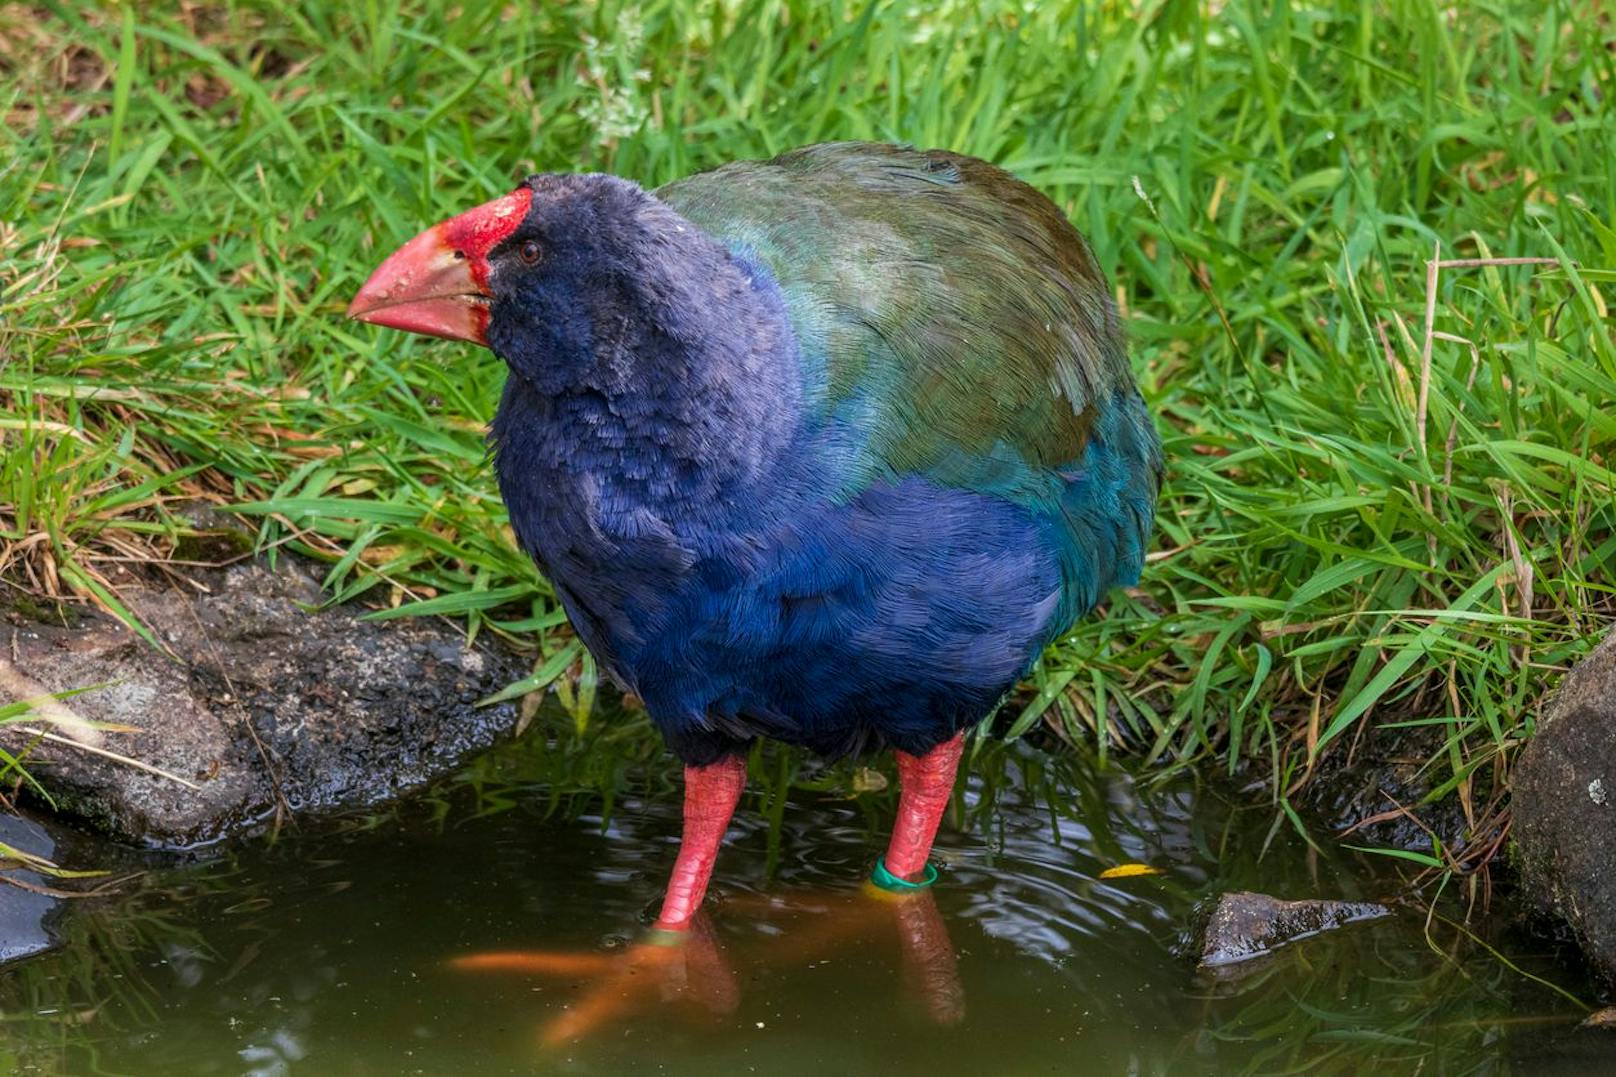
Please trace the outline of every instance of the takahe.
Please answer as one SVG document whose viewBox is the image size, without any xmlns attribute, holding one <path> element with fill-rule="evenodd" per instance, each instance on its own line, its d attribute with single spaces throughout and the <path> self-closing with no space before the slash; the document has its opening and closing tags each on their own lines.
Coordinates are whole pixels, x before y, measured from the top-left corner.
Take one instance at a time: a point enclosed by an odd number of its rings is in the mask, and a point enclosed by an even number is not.
<svg viewBox="0 0 1616 1077">
<path fill-rule="evenodd" d="M 993 165 L 946 151 L 838 142 L 725 166 L 650 191 L 608 174 L 534 174 L 511 193 L 430 228 L 391 255 L 362 287 L 348 313 L 367 322 L 489 346 L 510 368 L 491 431 L 497 477 L 517 537 L 551 582 L 577 634 L 612 677 L 638 696 L 685 770 L 684 836 L 657 928 L 682 931 L 699 905 L 744 780 L 747 746 L 764 736 L 833 755 L 888 746 L 896 750 L 901 784 L 898 822 L 874 880 L 889 889 L 914 889 L 936 878 L 927 858 L 954 781 L 964 730 L 983 720 L 1050 643 L 1113 587 L 1135 583 L 1143 563 L 1162 466 L 1159 441 L 1133 378 L 1106 280 L 1084 240 L 1045 196 Z"/>
</svg>

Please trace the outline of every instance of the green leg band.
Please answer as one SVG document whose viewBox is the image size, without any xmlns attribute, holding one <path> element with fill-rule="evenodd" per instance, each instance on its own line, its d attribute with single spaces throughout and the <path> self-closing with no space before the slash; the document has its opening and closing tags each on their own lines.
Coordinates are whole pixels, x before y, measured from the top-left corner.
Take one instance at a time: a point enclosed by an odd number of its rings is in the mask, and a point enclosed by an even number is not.
<svg viewBox="0 0 1616 1077">
<path fill-rule="evenodd" d="M 894 875 L 887 869 L 883 858 L 878 858 L 871 875 L 871 882 L 880 889 L 895 893 L 907 893 L 925 889 L 931 886 L 938 879 L 938 872 L 935 866 L 928 862 L 925 866 L 924 878 L 918 882 L 906 880 Z"/>
</svg>

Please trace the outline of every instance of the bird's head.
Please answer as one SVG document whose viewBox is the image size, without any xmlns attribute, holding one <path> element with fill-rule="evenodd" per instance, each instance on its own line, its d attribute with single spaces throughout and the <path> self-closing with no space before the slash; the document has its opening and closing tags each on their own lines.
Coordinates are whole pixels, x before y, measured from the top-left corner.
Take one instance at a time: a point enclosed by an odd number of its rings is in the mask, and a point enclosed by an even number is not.
<svg viewBox="0 0 1616 1077">
<path fill-rule="evenodd" d="M 472 342 L 493 349 L 514 371 L 541 390 L 554 391 L 644 374 L 613 362 L 614 355 L 646 352 L 643 334 L 650 331 L 663 340 L 678 339 L 695 323 L 713 324 L 704 305 L 726 292 L 720 281 L 738 277 L 724 250 L 634 183 L 603 174 L 546 174 L 529 177 L 514 192 L 466 211 L 425 230 L 389 256 L 363 285 L 347 310 L 350 317 L 411 332 Z"/>
</svg>

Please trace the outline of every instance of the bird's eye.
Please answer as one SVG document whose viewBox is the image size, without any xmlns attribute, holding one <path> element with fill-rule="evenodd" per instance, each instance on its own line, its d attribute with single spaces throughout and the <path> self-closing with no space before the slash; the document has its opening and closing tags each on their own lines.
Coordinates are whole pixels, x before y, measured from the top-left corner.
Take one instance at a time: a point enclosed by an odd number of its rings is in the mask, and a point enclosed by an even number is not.
<svg viewBox="0 0 1616 1077">
<path fill-rule="evenodd" d="M 535 265 L 541 258 L 541 249 L 539 243 L 534 240 L 526 240 L 518 249 L 518 256 L 525 265 Z"/>
</svg>

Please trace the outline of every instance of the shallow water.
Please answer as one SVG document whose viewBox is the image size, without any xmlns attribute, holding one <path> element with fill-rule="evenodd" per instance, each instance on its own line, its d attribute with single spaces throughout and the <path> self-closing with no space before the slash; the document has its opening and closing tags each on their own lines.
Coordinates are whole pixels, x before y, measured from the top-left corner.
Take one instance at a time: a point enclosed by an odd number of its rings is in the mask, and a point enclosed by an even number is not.
<svg viewBox="0 0 1616 1077">
<path fill-rule="evenodd" d="M 1224 889 L 1252 888 L 1287 897 L 1392 898 L 1405 891 L 1389 858 L 1334 859 L 1310 850 L 1265 810 L 1238 811 L 1183 784 L 1148 788 L 1123 774 L 1023 747 L 986 750 L 939 843 L 944 878 L 923 898 L 900 903 L 869 897 L 859 885 L 884 838 L 892 791 L 850 795 L 848 768 L 794 775 L 791 756 L 766 756 L 728 840 L 699 936 L 680 951 L 632 945 L 654 908 L 677 841 L 679 802 L 664 765 L 635 766 L 604 751 L 563 753 L 530 736 L 401 806 L 246 842 L 146 874 L 125 896 L 80 910 L 63 923 L 64 948 L 0 971 L 0 998 L 12 1068 L 37 1072 L 158 1074 L 757 1073 L 773 1074 L 1362 1072 L 1616 1072 L 1616 1038 L 1570 1031 L 1584 1011 L 1529 976 L 1543 976 L 1592 1002 L 1592 991 L 1560 954 L 1503 933 L 1491 938 L 1519 972 L 1439 919 L 1430 934 L 1417 910 L 1294 945 L 1237 978 L 1198 975 L 1182 941 L 1198 902 Z M 1103 869 L 1137 860 L 1164 874 L 1101 881 Z"/>
</svg>

